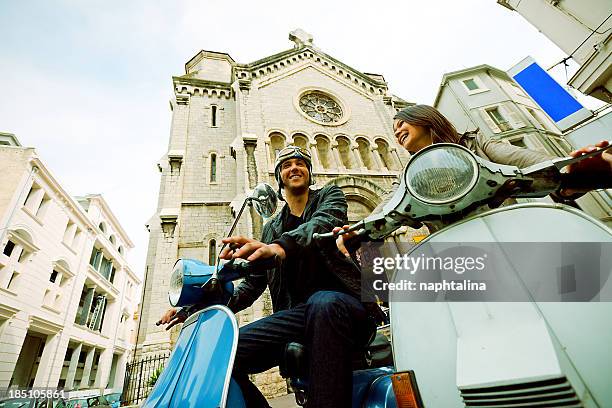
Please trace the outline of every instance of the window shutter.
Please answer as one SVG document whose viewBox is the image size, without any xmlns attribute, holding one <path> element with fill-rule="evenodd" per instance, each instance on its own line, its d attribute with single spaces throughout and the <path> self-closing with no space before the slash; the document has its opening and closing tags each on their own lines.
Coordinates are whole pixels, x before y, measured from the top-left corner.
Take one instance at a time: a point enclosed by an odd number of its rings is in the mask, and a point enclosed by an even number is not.
<svg viewBox="0 0 612 408">
<path fill-rule="evenodd" d="M 479 111 L 481 117 L 489 128 L 494 132 L 492 133 L 501 133 L 501 130 L 489 116 L 485 109 L 481 108 Z"/>
<path fill-rule="evenodd" d="M 505 104 L 505 106 L 501 106 L 501 111 L 504 116 L 508 119 L 514 129 L 522 128 L 528 126 L 522 119 L 520 114 L 517 110 L 518 108 L 512 103 L 510 102 Z"/>
</svg>

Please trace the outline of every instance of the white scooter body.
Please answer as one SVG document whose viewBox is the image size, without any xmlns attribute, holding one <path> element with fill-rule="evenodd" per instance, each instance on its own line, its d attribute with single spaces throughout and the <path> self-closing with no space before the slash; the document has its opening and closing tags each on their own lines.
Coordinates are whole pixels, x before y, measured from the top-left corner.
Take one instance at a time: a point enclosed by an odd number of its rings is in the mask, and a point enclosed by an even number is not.
<svg viewBox="0 0 612 408">
<path fill-rule="evenodd" d="M 429 407 L 489 406 L 487 401 L 496 406 L 550 406 L 553 401 L 564 403 L 556 406 L 612 407 L 612 303 L 599 302 L 581 303 L 541 302 L 394 302 L 391 297 L 390 312 L 395 363 L 397 371 L 410 369 L 416 372 L 424 404 Z M 422 242 L 612 242 L 612 231 L 597 220 L 571 207 L 551 204 L 527 203 L 496 209 L 464 220 L 433 234 Z M 604 299 L 612 298 L 612 279 L 607 279 L 601 292 Z M 523 260 L 509 260 L 520 265 Z M 397 274 L 389 280 L 399 279 Z"/>
</svg>

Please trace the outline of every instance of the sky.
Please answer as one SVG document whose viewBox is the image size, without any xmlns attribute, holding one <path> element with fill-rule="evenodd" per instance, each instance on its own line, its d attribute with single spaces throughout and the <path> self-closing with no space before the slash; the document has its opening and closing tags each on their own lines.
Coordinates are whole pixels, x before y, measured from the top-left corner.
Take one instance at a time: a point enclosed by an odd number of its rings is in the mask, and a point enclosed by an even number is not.
<svg viewBox="0 0 612 408">
<path fill-rule="evenodd" d="M 530 54 L 546 69 L 567 56 L 521 16 L 497 4 L 495 0 L 423 0 L 381 1 L 343 0 L 277 1 L 141 0 L 119 1 L 38 0 L 20 1 L 0 0 L 0 131 L 14 133 L 23 145 L 34 147 L 48 168 L 71 195 L 102 194 L 136 246 L 127 256 L 132 269 L 141 278 L 144 274 L 148 235 L 145 225 L 156 211 L 160 177 L 156 164 L 166 152 L 171 123 L 172 76 L 184 74 L 184 64 L 200 50 L 227 52 L 237 63 L 248 63 L 292 47 L 287 34 L 298 27 L 313 35 L 315 47 L 360 71 L 384 75 L 392 93 L 412 102 L 432 104 L 444 73 L 484 64 L 506 70 Z M 577 68 L 572 64 L 567 75 L 560 64 L 549 72 L 563 85 Z M 602 105 L 589 98 L 580 98 L 587 107 L 593 109 Z"/>
</svg>

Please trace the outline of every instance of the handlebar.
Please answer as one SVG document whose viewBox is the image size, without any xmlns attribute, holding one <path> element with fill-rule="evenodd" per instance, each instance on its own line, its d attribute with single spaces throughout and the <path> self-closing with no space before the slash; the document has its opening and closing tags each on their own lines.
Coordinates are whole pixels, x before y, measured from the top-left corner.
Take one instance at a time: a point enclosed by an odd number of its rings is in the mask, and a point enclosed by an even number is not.
<svg viewBox="0 0 612 408">
<path fill-rule="evenodd" d="M 345 230 L 341 230 L 335 233 L 334 232 L 320 233 L 313 233 L 313 239 L 316 241 L 320 241 L 325 240 L 331 238 L 335 239 L 339 236 L 352 232 L 357 231 L 357 237 L 366 237 L 366 232 L 364 228 L 363 220 L 359 222 L 354 224 L 349 227 L 349 228 Z"/>
<path fill-rule="evenodd" d="M 224 282 L 225 281 L 231 281 L 242 278 L 256 271 L 264 269 L 269 269 L 279 265 L 280 259 L 276 256 L 268 258 L 255 260 L 256 261 L 237 261 L 234 259 L 223 265 L 221 269 Z"/>
</svg>

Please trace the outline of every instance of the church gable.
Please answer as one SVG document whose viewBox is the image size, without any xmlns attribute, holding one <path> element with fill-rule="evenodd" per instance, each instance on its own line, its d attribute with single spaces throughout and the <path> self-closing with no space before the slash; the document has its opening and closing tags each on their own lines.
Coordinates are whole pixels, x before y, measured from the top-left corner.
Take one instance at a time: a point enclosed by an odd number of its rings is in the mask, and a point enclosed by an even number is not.
<svg viewBox="0 0 612 408">
<path fill-rule="evenodd" d="M 277 127 L 288 121 L 295 124 L 304 129 L 326 127 L 346 130 L 347 126 L 354 129 L 371 128 L 374 124 L 369 121 L 362 121 L 363 117 L 373 117 L 373 102 L 383 97 L 372 95 L 364 90 L 334 76 L 312 63 L 308 62 L 291 70 L 252 85 L 260 95 L 263 117 L 266 127 Z M 352 113 L 357 112 L 357 117 Z"/>
<path fill-rule="evenodd" d="M 372 95 L 387 95 L 387 85 L 382 76 L 375 74 L 364 74 L 335 59 L 315 48 L 310 47 L 297 48 L 283 52 L 247 65 L 237 67 L 237 75 L 239 79 L 249 77 L 263 84 L 272 82 L 307 65 L 314 67 L 350 87 L 359 89 L 364 93 Z"/>
<path fill-rule="evenodd" d="M 329 71 L 316 64 L 311 61 L 307 61 L 300 65 L 284 71 L 280 71 L 275 75 L 271 75 L 257 82 L 257 86 L 259 89 L 264 88 L 282 80 L 293 77 L 294 78 L 305 76 L 310 77 L 316 80 L 322 80 L 328 83 L 328 79 L 333 83 L 357 93 L 368 99 L 372 100 L 380 97 L 379 95 L 373 94 L 362 87 L 350 81 L 340 78 Z"/>
</svg>

